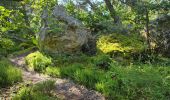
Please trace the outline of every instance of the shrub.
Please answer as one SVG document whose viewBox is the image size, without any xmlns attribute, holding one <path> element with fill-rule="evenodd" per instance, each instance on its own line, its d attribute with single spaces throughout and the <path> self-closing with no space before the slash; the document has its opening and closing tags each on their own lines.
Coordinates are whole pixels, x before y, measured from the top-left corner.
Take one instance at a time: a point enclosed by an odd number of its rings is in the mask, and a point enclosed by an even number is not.
<svg viewBox="0 0 170 100">
<path fill-rule="evenodd" d="M 52 64 L 51 58 L 48 57 L 37 51 L 37 52 L 32 53 L 27 56 L 26 58 L 26 62 L 30 68 L 34 70 L 39 72 L 43 72 L 46 68 L 47 67 Z"/>
<path fill-rule="evenodd" d="M 0 87 L 2 87 L 6 86 L 11 85 L 16 82 L 18 82 L 22 80 L 22 75 L 20 70 L 14 67 L 13 66 L 7 59 L 3 58 L 5 60 L 1 60 L 0 63 L 0 71 L 1 69 L 0 76 Z"/>
<path fill-rule="evenodd" d="M 100 52 L 108 54 L 112 57 L 110 58 L 115 58 L 113 59 L 119 62 L 122 62 L 122 64 L 130 64 L 132 62 L 140 59 L 140 56 L 143 51 L 145 51 L 146 47 L 147 47 L 144 42 L 143 43 L 141 38 L 140 40 L 140 37 L 134 34 L 134 35 L 132 34 L 126 35 L 115 33 L 107 35 L 101 35 L 98 39 L 97 43 L 97 47 L 99 51 Z M 139 54 L 137 57 L 133 55 L 136 55 Z"/>
<path fill-rule="evenodd" d="M 128 36 L 120 34 L 114 33 L 113 34 L 107 35 L 101 35 L 98 40 L 97 43 L 97 48 L 103 52 L 103 53 L 107 53 L 115 51 L 126 52 L 139 52 L 144 50 L 146 46 L 144 44 L 139 38 L 138 40 L 138 37 L 134 35 L 130 35 Z"/>
<path fill-rule="evenodd" d="M 6 38 L 2 38 L 0 35 L 0 48 L 1 46 L 0 51 L 0 55 L 5 56 L 10 52 L 8 51 L 12 51 L 10 50 L 14 49 L 14 42 L 10 39 Z"/>
<path fill-rule="evenodd" d="M 0 41 L 0 47 L 1 45 L 3 49 L 8 49 L 9 50 L 13 48 L 14 46 L 14 42 L 11 40 L 7 38 L 1 38 Z"/>
</svg>

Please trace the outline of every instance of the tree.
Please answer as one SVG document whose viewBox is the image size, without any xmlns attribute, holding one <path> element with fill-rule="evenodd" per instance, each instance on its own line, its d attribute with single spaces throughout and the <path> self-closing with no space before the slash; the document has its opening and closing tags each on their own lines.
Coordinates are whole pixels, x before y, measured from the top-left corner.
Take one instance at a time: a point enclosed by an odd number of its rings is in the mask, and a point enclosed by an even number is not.
<svg viewBox="0 0 170 100">
<path fill-rule="evenodd" d="M 104 0 L 109 11 L 112 18 L 114 19 L 114 23 L 119 24 L 121 23 L 120 17 L 118 16 L 113 6 L 110 1 L 111 0 Z"/>
</svg>

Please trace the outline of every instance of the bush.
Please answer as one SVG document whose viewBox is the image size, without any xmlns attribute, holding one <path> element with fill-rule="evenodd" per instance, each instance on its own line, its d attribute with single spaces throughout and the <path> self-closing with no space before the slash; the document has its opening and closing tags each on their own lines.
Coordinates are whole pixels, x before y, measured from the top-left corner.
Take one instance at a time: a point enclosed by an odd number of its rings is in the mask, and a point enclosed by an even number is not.
<svg viewBox="0 0 170 100">
<path fill-rule="evenodd" d="M 29 87 L 25 87 L 21 88 L 17 94 L 14 98 L 14 100 L 58 100 L 58 98 L 53 96 L 52 93 L 52 92 L 55 88 L 54 81 L 48 80 L 49 81 L 45 81 L 41 83 L 39 83 Z"/>
<path fill-rule="evenodd" d="M 4 56 L 8 56 L 7 55 L 9 52 L 10 51 L 13 49 L 14 49 L 14 42 L 10 39 L 6 38 L 2 38 L 0 35 L 0 47 L 3 47 L 1 48 L 0 49 L 0 55 Z"/>
<path fill-rule="evenodd" d="M 51 58 L 47 57 L 41 53 L 37 51 L 37 52 L 32 53 L 27 56 L 26 58 L 26 62 L 30 68 L 34 70 L 39 72 L 43 72 L 46 68 L 47 67 L 52 64 Z"/>
<path fill-rule="evenodd" d="M 3 58 L 5 60 L 1 60 L 0 63 L 0 72 L 1 70 L 0 75 L 0 87 L 4 87 L 10 85 L 11 85 L 16 82 L 18 82 L 22 80 L 22 77 L 21 70 L 18 69 L 14 67 L 13 66 L 7 59 Z"/>
<path fill-rule="evenodd" d="M 138 40 L 138 37 L 134 35 L 130 35 L 128 36 L 120 34 L 114 33 L 113 34 L 107 35 L 101 35 L 98 40 L 97 42 L 97 46 L 99 50 L 100 50 L 104 53 L 107 53 L 115 51 L 126 52 L 139 52 L 144 50 L 146 46 L 144 44 L 139 38 Z"/>
<path fill-rule="evenodd" d="M 111 57 L 120 62 L 121 61 L 122 63 L 124 59 L 125 61 L 126 62 L 132 62 L 133 58 L 133 56 L 130 56 L 138 52 L 139 53 L 145 50 L 146 46 L 139 37 L 135 35 L 128 35 L 128 36 L 126 35 L 115 33 L 112 34 L 108 35 L 101 35 L 98 39 L 97 43 L 97 47 L 99 51 L 100 52 L 109 54 Z"/>
</svg>

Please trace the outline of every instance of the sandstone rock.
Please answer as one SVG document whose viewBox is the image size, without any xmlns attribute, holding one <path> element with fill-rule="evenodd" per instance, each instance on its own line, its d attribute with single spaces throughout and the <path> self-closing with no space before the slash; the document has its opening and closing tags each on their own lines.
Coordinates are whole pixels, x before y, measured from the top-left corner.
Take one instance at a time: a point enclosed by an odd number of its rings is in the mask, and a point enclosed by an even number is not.
<svg viewBox="0 0 170 100">
<path fill-rule="evenodd" d="M 88 41 L 91 37 L 91 34 L 89 30 L 83 26 L 82 22 L 69 15 L 68 14 L 62 5 L 57 5 L 52 12 L 52 15 L 50 15 L 49 16 L 48 11 L 44 10 L 42 17 L 43 22 L 42 23 L 42 27 L 38 35 L 38 41 L 40 49 L 46 52 L 53 53 L 71 53 L 80 51 L 83 45 L 88 43 Z"/>
</svg>

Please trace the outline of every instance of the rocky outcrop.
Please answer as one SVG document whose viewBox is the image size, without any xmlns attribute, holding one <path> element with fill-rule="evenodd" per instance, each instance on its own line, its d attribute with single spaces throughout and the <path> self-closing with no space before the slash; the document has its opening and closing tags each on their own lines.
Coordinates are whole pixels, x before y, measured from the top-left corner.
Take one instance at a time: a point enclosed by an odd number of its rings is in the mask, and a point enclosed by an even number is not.
<svg viewBox="0 0 170 100">
<path fill-rule="evenodd" d="M 150 35 L 151 33 L 151 38 L 152 42 L 156 44 L 156 50 L 158 53 L 162 53 L 167 56 L 170 57 L 170 15 L 163 15 L 157 18 L 157 19 L 153 21 L 151 26 L 151 30 Z"/>
<path fill-rule="evenodd" d="M 48 11 L 44 10 L 42 17 L 43 22 L 42 23 L 42 27 L 38 35 L 38 41 L 40 49 L 46 52 L 53 53 L 72 53 L 81 51 L 83 45 L 87 44 L 89 39 L 92 37 L 90 31 L 82 25 L 81 21 L 80 21 L 69 15 L 68 14 L 62 5 L 57 5 L 52 12 L 51 16 Z"/>
</svg>

